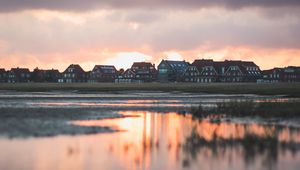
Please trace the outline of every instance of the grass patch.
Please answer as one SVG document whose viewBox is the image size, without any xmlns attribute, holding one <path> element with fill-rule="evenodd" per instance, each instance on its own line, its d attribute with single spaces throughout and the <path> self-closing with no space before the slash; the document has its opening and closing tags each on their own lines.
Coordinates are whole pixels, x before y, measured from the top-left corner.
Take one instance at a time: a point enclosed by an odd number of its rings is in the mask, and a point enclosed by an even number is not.
<svg viewBox="0 0 300 170">
<path fill-rule="evenodd" d="M 193 83 L 153 83 L 131 84 L 102 83 L 66 83 L 62 84 L 58 83 L 18 83 L 14 84 L 4 83 L 0 83 L 0 90 L 13 90 L 18 91 L 37 92 L 59 90 L 74 90 L 92 92 L 96 92 L 131 91 L 135 90 L 146 91 L 161 91 L 168 92 L 175 91 L 196 93 L 227 94 L 248 94 L 271 95 L 285 95 L 291 97 L 300 97 L 300 83 L 287 83 L 267 84 L 245 83 L 213 83 L 209 84 Z"/>
</svg>

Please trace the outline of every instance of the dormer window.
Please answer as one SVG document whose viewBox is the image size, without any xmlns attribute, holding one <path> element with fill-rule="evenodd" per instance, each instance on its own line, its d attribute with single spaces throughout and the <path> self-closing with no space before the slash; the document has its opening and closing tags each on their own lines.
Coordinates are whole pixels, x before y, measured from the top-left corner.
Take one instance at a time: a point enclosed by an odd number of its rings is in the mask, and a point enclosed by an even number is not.
<svg viewBox="0 0 300 170">
<path fill-rule="evenodd" d="M 69 68 L 68 71 L 69 72 L 73 72 L 75 70 L 73 68 Z"/>
</svg>

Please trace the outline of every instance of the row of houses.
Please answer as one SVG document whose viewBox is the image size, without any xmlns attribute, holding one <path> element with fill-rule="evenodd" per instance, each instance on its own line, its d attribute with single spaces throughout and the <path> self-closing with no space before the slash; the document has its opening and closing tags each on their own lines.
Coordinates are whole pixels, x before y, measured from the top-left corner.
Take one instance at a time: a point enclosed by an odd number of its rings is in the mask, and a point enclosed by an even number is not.
<svg viewBox="0 0 300 170">
<path fill-rule="evenodd" d="M 32 72 L 27 68 L 21 68 L 17 67 L 19 68 L 12 68 L 11 70 L 7 71 L 4 70 L 6 69 L 0 69 L 0 82 L 16 83 L 21 82 L 19 83 L 34 82 L 57 82 L 61 75 L 61 73 L 57 70 L 51 69 L 53 70 L 41 70 L 37 68 Z"/>
<path fill-rule="evenodd" d="M 290 67 L 280 68 L 275 68 L 268 70 L 264 70 L 263 72 L 263 76 L 262 80 L 265 82 L 300 82 L 300 67 L 288 66 Z"/>
<path fill-rule="evenodd" d="M 268 70 L 261 70 L 254 62 L 248 61 L 234 60 L 216 61 L 204 59 L 196 60 L 191 64 L 185 61 L 175 61 L 163 60 L 158 66 L 158 81 L 167 81 L 190 82 L 208 83 L 215 82 L 264 82 L 268 83 L 277 82 L 300 82 L 300 67 L 290 66 L 283 68 L 275 68 Z"/>
<path fill-rule="evenodd" d="M 242 61 L 232 61 L 227 60 L 220 62 L 216 62 L 212 60 L 207 60 L 204 59 L 200 60 L 196 60 L 191 64 L 184 62 L 165 61 L 159 65 L 159 70 L 163 81 L 167 77 L 171 78 L 173 82 L 175 78 L 177 80 L 175 81 L 192 82 L 208 83 L 213 82 L 255 82 L 262 78 L 262 72 L 258 66 L 254 62 Z M 177 76 L 169 76 L 170 73 L 173 74 L 173 70 L 177 70 Z"/>
<path fill-rule="evenodd" d="M 90 71 L 86 72 L 77 64 L 72 64 L 62 73 L 55 69 L 48 70 L 44 70 L 37 68 L 30 72 L 30 70 L 26 68 L 13 68 L 10 70 L 0 69 L 0 82 L 16 83 L 21 82 L 43 82 L 76 83 L 82 83 L 87 82 L 91 83 L 102 82 L 131 83 L 151 82 L 155 81 L 164 82 L 195 82 L 200 83 L 223 82 L 300 82 L 300 67 L 293 67 L 277 68 L 262 71 L 254 62 L 248 61 L 233 60 L 217 61 L 203 59 L 199 60 L 196 60 L 192 63 L 184 61 L 180 61 L 162 60 L 156 69 L 154 64 L 147 62 L 135 62 L 128 70 L 118 70 L 112 65 L 97 65 Z"/>
</svg>

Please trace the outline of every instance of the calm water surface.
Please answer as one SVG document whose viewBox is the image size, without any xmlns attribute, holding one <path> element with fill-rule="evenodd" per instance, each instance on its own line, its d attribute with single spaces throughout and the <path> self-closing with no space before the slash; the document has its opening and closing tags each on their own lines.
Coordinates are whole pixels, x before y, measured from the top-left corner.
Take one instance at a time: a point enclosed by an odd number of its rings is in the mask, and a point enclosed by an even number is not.
<svg viewBox="0 0 300 170">
<path fill-rule="evenodd" d="M 300 130 L 287 127 L 281 127 L 252 124 L 212 123 L 207 120 L 194 120 L 189 116 L 184 116 L 173 112 L 167 113 L 159 113 L 140 111 L 124 111 L 119 114 L 130 115 L 130 117 L 104 120 L 81 121 L 69 122 L 71 123 L 84 126 L 110 126 L 120 131 L 115 133 L 108 133 L 92 135 L 47 137 L 39 138 L 13 139 L 0 138 L 0 169 L 32 169 L 41 170 L 64 169 L 80 170 L 87 169 L 285 169 L 299 169 L 300 165 L 300 155 L 298 152 L 300 140 Z M 248 135 L 272 141 L 268 144 L 262 144 L 254 140 L 248 139 Z"/>
</svg>

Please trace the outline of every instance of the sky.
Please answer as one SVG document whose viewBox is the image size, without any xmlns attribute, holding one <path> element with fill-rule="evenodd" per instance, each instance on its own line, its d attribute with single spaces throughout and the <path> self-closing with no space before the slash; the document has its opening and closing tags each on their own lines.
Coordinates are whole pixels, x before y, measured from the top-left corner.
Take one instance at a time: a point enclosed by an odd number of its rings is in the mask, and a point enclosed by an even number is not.
<svg viewBox="0 0 300 170">
<path fill-rule="evenodd" d="M 282 67 L 290 65 L 300 66 L 300 0 L 294 0 L 152 0 L 91 0 L 87 1 L 79 0 L 0 0 L 0 68 L 25 67 L 32 69 L 37 67 L 45 69 L 57 68 L 62 72 L 70 63 L 79 64 L 86 70 L 90 70 L 97 64 L 112 64 L 118 68 L 129 68 L 133 62 L 145 61 L 157 64 L 163 59 L 184 60 L 191 62 L 195 59 L 234 60 L 242 60 L 253 61 L 263 69 L 268 69 L 274 67 Z"/>
</svg>

